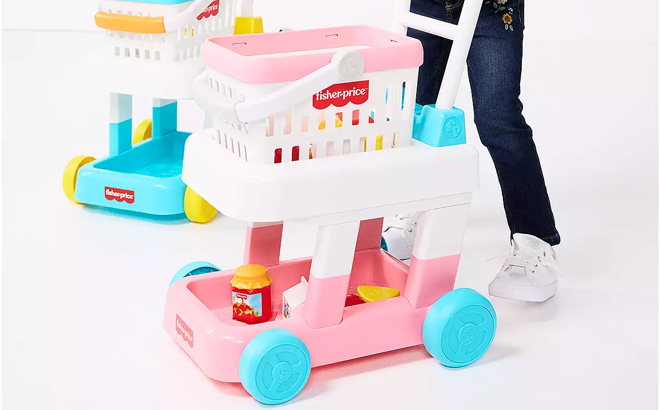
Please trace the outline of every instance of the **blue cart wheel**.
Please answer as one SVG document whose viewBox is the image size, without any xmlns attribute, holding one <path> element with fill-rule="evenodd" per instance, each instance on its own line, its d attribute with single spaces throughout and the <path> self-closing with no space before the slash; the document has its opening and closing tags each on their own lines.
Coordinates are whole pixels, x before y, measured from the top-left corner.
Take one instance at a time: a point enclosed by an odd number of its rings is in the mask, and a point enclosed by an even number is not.
<svg viewBox="0 0 660 410">
<path fill-rule="evenodd" d="M 273 405 L 282 404 L 296 397 L 307 383 L 311 370 L 311 361 L 308 349 L 301 340 L 288 330 L 280 329 L 270 329 L 261 333 L 249 342 L 241 356 L 239 366 L 239 374 L 242 385 L 256 400 L 264 404 Z"/>
<path fill-rule="evenodd" d="M 383 236 L 381 236 L 381 242 L 380 247 L 387 252 L 388 250 L 387 242 Z"/>
<path fill-rule="evenodd" d="M 177 281 L 183 278 L 190 276 L 198 275 L 207 273 L 221 271 L 216 266 L 208 262 L 203 262 L 193 262 L 186 265 L 177 272 L 172 279 L 170 283 L 170 286 Z"/>
<path fill-rule="evenodd" d="M 429 311 L 423 325 L 423 343 L 429 353 L 445 366 L 454 368 L 468 366 L 480 358 L 490 347 L 496 331 L 496 315 L 492 304 L 483 296 L 474 290 L 465 288 L 453 290 L 436 301 Z"/>
</svg>

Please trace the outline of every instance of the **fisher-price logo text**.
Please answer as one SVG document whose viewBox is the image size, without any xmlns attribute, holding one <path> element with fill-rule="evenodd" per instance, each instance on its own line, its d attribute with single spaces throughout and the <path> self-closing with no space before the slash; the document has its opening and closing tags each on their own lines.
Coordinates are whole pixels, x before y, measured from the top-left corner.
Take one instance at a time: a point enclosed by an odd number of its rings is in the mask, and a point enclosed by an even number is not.
<svg viewBox="0 0 660 410">
<path fill-rule="evenodd" d="M 187 342 L 191 349 L 193 346 L 193 332 L 183 320 L 176 314 L 176 328 L 177 334 L 181 335 L 183 339 Z"/>
<path fill-rule="evenodd" d="M 331 105 L 338 107 L 342 107 L 346 105 L 350 102 L 356 105 L 364 104 L 369 98 L 369 80 L 348 83 L 335 84 L 317 93 L 313 97 L 313 107 L 320 110 L 327 108 Z"/>
<path fill-rule="evenodd" d="M 217 16 L 219 11 L 219 0 L 214 0 L 207 6 L 201 14 L 197 16 L 197 20 L 201 20 L 205 18 L 208 18 L 212 16 Z"/>
<path fill-rule="evenodd" d="M 134 191 L 115 188 L 109 187 L 105 187 L 105 198 L 110 201 L 113 200 L 117 200 L 119 203 L 124 201 L 129 204 L 133 204 L 135 199 L 135 195 Z"/>
</svg>

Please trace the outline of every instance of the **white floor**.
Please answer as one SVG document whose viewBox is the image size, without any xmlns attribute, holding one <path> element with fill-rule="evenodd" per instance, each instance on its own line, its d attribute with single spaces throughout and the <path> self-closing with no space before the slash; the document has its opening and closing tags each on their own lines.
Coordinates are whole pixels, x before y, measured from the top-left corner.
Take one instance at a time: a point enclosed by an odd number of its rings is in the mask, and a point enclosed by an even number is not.
<svg viewBox="0 0 660 410">
<path fill-rule="evenodd" d="M 458 409 L 498 408 L 519 409 L 652 409 L 657 407 L 657 192 L 656 185 L 657 157 L 656 43 L 548 42 L 527 42 L 523 91 L 526 117 L 534 129 L 563 242 L 558 248 L 564 276 L 558 295 L 543 305 L 493 300 L 499 318 L 498 334 L 489 352 L 472 367 L 456 371 L 441 367 L 420 347 L 313 370 L 309 384 L 289 408 L 311 409 L 416 407 Z M 259 407 L 240 387 L 208 380 L 160 328 L 164 297 L 172 273 L 188 261 L 209 259 L 224 268 L 240 265 L 245 224 L 222 217 L 203 227 L 179 220 L 153 221 L 71 204 L 61 192 L 61 171 L 72 156 L 84 154 L 100 157 L 107 153 L 107 98 L 85 56 L 97 46 L 101 36 L 79 33 L 49 33 L 5 32 L 3 48 L 3 150 L 4 398 L 7 409 L 226 409 Z M 485 260 L 507 248 L 507 231 L 494 169 L 484 149 L 479 145 L 482 155 L 482 189 L 475 198 L 457 284 L 484 291 L 499 265 Z M 285 257 L 311 254 L 313 232 L 288 232 L 283 252 Z M 191 102 L 182 105 L 184 129 L 200 126 L 202 115 Z M 458 102 L 471 116 L 469 91 L 465 83 Z M 148 116 L 148 100 L 143 99 L 136 116 Z M 471 143 L 479 143 L 471 126 Z"/>
</svg>

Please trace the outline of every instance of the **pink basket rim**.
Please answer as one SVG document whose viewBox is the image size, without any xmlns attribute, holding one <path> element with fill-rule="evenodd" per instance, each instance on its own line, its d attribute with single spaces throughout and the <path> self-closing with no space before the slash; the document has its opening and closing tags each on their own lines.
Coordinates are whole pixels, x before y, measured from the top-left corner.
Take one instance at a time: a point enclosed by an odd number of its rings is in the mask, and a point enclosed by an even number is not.
<svg viewBox="0 0 660 410">
<path fill-rule="evenodd" d="M 367 47 L 355 50 L 363 56 L 366 73 L 418 67 L 423 63 L 423 51 L 421 43 L 415 39 L 378 28 L 366 26 L 345 26 L 318 29 L 272 33 L 217 37 L 207 40 L 203 45 L 203 58 L 206 65 L 235 79 L 247 83 L 272 83 L 294 81 L 330 63 L 334 52 L 312 52 L 316 50 L 335 49 L 346 47 Z M 285 53 L 300 53 L 293 55 L 280 55 Z"/>
</svg>

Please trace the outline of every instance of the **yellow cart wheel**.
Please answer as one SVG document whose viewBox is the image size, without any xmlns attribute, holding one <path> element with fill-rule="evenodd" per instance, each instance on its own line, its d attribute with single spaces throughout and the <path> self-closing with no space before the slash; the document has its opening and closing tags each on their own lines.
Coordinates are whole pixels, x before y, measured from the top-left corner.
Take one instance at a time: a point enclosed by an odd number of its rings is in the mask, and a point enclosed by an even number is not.
<svg viewBox="0 0 660 410">
<path fill-rule="evenodd" d="M 136 129 L 133 136 L 132 143 L 134 145 L 144 141 L 150 139 L 152 135 L 152 119 L 148 119 L 141 122 Z"/>
<path fill-rule="evenodd" d="M 217 213 L 217 210 L 204 199 L 189 187 L 186 187 L 184 198 L 184 210 L 187 217 L 190 221 L 203 224 L 211 221 Z"/>
<path fill-rule="evenodd" d="M 67 198 L 76 203 L 80 203 L 75 200 L 75 191 L 78 173 L 81 167 L 90 162 L 95 161 L 95 157 L 85 156 L 77 156 L 70 161 L 65 168 L 63 175 L 63 189 L 65 194 Z"/>
</svg>

